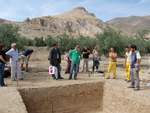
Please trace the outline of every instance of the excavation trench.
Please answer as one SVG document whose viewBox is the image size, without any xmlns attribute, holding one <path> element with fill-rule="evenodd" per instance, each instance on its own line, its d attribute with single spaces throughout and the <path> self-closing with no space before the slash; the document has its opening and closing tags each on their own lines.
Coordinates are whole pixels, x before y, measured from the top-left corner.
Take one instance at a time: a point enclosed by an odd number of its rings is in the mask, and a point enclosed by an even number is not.
<svg viewBox="0 0 150 113">
<path fill-rule="evenodd" d="M 149 101 L 150 97 L 143 96 L 139 95 L 135 92 L 132 91 L 132 92 L 118 86 L 114 84 L 107 82 L 96 82 L 94 83 L 87 83 L 70 85 L 60 86 L 47 87 L 39 88 L 25 88 L 19 89 L 19 91 L 21 95 L 27 109 L 28 113 L 149 113 L 150 111 L 150 103 Z"/>
<path fill-rule="evenodd" d="M 92 111 L 102 111 L 103 105 L 103 92 L 104 82 L 98 82 L 94 83 L 90 83 L 78 84 L 62 86 L 47 87 L 41 88 L 29 88 L 19 89 L 19 91 L 23 99 L 28 112 L 29 113 L 86 113 Z"/>
</svg>

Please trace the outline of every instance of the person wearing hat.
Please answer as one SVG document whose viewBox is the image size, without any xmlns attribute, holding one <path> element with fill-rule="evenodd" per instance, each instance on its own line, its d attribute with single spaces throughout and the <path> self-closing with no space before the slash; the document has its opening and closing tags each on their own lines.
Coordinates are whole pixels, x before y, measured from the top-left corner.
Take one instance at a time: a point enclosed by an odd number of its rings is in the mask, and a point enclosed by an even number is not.
<svg viewBox="0 0 150 113">
<path fill-rule="evenodd" d="M 96 71 L 98 71 L 99 62 L 98 61 L 99 55 L 99 51 L 97 50 L 97 46 L 95 46 L 95 49 L 93 51 L 93 65 L 92 70 L 94 73 L 94 69 L 96 65 Z"/>
</svg>

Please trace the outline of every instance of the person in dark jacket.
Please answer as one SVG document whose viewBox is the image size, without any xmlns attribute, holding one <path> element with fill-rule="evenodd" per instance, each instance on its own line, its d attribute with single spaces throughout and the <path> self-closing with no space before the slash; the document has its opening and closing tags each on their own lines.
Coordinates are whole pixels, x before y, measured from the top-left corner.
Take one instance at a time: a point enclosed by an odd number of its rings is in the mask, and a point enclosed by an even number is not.
<svg viewBox="0 0 150 113">
<path fill-rule="evenodd" d="M 57 79 L 54 73 L 52 76 L 52 78 L 56 80 L 59 79 L 63 79 L 63 76 L 62 78 L 60 72 L 61 74 L 61 65 L 60 67 L 61 60 L 61 56 L 60 51 L 58 47 L 58 43 L 56 42 L 52 45 L 54 46 L 50 51 L 50 56 L 49 54 L 50 58 L 50 63 L 52 66 L 56 66 L 58 71 L 57 74 Z"/>
</svg>

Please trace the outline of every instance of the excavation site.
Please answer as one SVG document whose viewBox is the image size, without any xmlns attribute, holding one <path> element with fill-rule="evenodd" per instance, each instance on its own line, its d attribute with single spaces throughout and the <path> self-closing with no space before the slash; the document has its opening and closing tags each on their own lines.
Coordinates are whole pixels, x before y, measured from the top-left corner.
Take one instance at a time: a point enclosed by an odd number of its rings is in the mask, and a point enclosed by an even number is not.
<svg viewBox="0 0 150 113">
<path fill-rule="evenodd" d="M 67 63 L 64 61 L 62 61 L 61 66 L 62 68 L 61 75 L 65 79 L 53 80 L 51 76 L 48 72 L 49 62 L 45 58 L 48 54 L 44 48 L 39 50 L 41 54 L 35 52 L 31 58 L 30 64 L 31 72 L 26 72 L 22 71 L 22 75 L 25 81 L 11 81 L 10 77 L 5 78 L 5 83 L 8 84 L 8 87 L 4 87 L 0 89 L 1 95 L 0 102 L 4 104 L 0 104 L 0 113 L 150 113 L 150 87 L 146 86 L 147 82 L 150 78 L 148 72 L 148 65 L 146 60 L 141 63 L 141 66 L 144 71 L 143 73 L 140 73 L 140 91 L 132 91 L 134 90 L 126 87 L 131 85 L 124 80 L 126 74 L 124 68 L 121 67 L 125 59 L 119 58 L 117 64 L 117 69 L 116 73 L 117 73 L 118 80 L 112 79 L 114 73 L 112 72 L 109 80 L 105 79 L 106 78 L 109 59 L 102 57 L 100 64 L 99 70 L 104 71 L 105 74 L 103 75 L 95 73 L 91 73 L 83 72 L 79 71 L 77 80 L 71 79 L 73 80 L 68 80 L 69 74 L 64 74 Z M 92 60 L 89 61 L 89 68 L 93 67 L 92 66 Z"/>
<path fill-rule="evenodd" d="M 135 93 L 131 93 L 130 91 L 125 91 L 125 89 L 123 89 L 117 86 L 112 84 L 113 83 L 106 82 L 100 81 L 102 82 L 98 82 L 86 83 L 69 85 L 61 86 L 56 86 L 40 88 L 29 88 L 19 89 L 19 91 L 26 107 L 28 113 L 104 113 L 102 112 L 111 113 L 147 113 L 150 111 L 149 104 L 150 106 L 149 97 L 140 96 Z"/>
</svg>

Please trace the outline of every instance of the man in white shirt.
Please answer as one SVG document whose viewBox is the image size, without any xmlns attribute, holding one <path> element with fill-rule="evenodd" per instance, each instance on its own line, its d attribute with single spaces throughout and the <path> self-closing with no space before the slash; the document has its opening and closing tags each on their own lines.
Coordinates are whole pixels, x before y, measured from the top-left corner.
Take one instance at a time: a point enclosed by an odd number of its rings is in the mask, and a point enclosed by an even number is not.
<svg viewBox="0 0 150 113">
<path fill-rule="evenodd" d="M 126 77 L 125 82 L 126 80 L 128 84 L 130 81 L 130 70 L 131 64 L 132 54 L 132 50 L 131 52 L 128 46 L 126 46 L 125 48 L 126 50 L 125 57 L 124 68 L 125 66 Z"/>
<path fill-rule="evenodd" d="M 24 80 L 21 76 L 21 69 L 18 63 L 18 51 L 16 43 L 12 43 L 11 46 L 12 47 L 7 53 L 6 51 L 6 56 L 10 58 L 11 72 L 11 80 L 14 81 L 15 81 L 15 72 L 17 72 L 18 79 L 20 80 Z"/>
<path fill-rule="evenodd" d="M 134 88 L 134 91 L 136 91 L 140 90 L 140 81 L 139 74 L 140 68 L 139 70 L 139 65 L 141 61 L 141 57 L 139 51 L 138 52 L 135 45 L 131 45 L 130 47 L 132 52 L 133 52 L 133 56 L 131 64 L 131 71 L 130 75 L 131 79 L 131 85 L 127 88 Z M 135 85 L 135 89 L 134 87 Z"/>
</svg>

